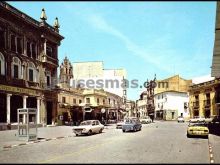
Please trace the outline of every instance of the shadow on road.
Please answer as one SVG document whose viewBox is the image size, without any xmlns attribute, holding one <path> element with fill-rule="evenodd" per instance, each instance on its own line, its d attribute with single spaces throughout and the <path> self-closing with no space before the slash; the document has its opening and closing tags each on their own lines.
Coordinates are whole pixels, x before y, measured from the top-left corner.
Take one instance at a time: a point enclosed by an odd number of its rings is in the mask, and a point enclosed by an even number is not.
<svg viewBox="0 0 220 165">
<path fill-rule="evenodd" d="M 215 135 L 220 136 L 220 123 L 211 123 L 209 124 L 208 125 L 210 135 L 211 134 Z"/>
</svg>

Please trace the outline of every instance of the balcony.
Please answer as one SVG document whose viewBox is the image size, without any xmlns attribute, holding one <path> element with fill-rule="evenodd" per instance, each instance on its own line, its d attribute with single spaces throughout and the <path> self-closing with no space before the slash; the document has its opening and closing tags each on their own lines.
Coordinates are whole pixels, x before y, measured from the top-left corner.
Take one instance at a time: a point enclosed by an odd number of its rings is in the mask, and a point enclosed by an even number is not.
<svg viewBox="0 0 220 165">
<path fill-rule="evenodd" d="M 206 100 L 205 99 L 203 103 L 205 107 L 209 107 L 211 104 L 211 100 L 209 99 Z"/>
<path fill-rule="evenodd" d="M 195 101 L 194 103 L 193 101 L 193 109 L 195 109 L 199 108 L 199 101 Z"/>
<path fill-rule="evenodd" d="M 21 79 L 12 78 L 14 79 L 11 80 L 11 85 L 22 87 L 26 87 L 26 85 L 25 80 Z"/>
<path fill-rule="evenodd" d="M 43 63 L 47 63 L 58 66 L 58 59 L 53 58 L 46 55 L 44 55 L 42 61 Z"/>
<path fill-rule="evenodd" d="M 28 85 L 28 87 L 39 87 L 39 83 L 30 81 L 27 81 Z"/>
</svg>

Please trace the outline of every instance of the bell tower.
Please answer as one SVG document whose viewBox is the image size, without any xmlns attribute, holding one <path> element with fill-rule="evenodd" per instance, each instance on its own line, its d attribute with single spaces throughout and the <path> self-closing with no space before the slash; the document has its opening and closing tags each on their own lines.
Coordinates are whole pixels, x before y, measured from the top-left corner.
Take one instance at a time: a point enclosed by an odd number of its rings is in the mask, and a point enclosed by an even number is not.
<svg viewBox="0 0 220 165">
<path fill-rule="evenodd" d="M 60 67 L 60 73 L 59 80 L 62 87 L 70 87 L 70 79 L 73 78 L 73 68 L 67 57 L 65 57 L 65 58 L 61 64 Z"/>
</svg>

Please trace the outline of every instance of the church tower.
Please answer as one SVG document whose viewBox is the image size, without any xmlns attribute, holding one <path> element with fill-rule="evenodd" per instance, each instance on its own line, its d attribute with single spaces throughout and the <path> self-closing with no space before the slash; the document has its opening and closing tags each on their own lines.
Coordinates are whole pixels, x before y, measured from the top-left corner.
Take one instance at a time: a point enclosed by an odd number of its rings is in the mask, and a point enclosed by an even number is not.
<svg viewBox="0 0 220 165">
<path fill-rule="evenodd" d="M 60 73 L 59 80 L 62 88 L 63 87 L 70 87 L 70 79 L 73 78 L 73 68 L 67 57 L 65 57 L 65 58 L 61 64 L 60 67 Z"/>
</svg>

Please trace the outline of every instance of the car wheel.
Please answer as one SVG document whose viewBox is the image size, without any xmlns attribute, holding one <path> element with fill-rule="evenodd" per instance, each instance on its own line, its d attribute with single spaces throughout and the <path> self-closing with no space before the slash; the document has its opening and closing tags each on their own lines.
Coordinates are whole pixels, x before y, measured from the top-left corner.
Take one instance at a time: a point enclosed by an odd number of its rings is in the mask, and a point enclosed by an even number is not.
<svg viewBox="0 0 220 165">
<path fill-rule="evenodd" d="M 187 138 L 191 138 L 191 134 L 190 136 L 187 132 Z"/>
<path fill-rule="evenodd" d="M 79 136 L 77 133 L 76 136 Z"/>
<path fill-rule="evenodd" d="M 99 133 L 102 133 L 102 129 L 103 131 L 102 127 L 99 131 Z"/>
<path fill-rule="evenodd" d="M 92 135 L 92 131 L 90 129 L 88 133 L 89 136 Z"/>
<path fill-rule="evenodd" d="M 123 130 L 122 128 L 122 132 L 125 132 L 124 128 Z"/>
<path fill-rule="evenodd" d="M 136 127 L 134 127 L 133 130 L 135 133 L 137 131 Z"/>
</svg>

